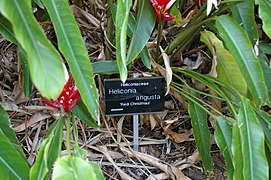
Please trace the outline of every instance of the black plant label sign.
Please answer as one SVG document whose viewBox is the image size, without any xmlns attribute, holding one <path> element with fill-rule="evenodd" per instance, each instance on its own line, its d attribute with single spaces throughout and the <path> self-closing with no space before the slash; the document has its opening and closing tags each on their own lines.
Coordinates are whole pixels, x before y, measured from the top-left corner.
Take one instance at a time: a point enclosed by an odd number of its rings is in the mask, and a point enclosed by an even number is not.
<svg viewBox="0 0 271 180">
<path fill-rule="evenodd" d="M 160 77 L 153 77 L 151 78 L 143 78 L 127 79 L 125 83 L 124 83 L 118 79 L 107 79 L 104 81 L 105 91 L 105 109 L 106 115 L 115 116 L 119 115 L 138 114 L 143 114 L 156 113 L 164 111 L 165 93 L 165 82 L 164 78 Z"/>
</svg>

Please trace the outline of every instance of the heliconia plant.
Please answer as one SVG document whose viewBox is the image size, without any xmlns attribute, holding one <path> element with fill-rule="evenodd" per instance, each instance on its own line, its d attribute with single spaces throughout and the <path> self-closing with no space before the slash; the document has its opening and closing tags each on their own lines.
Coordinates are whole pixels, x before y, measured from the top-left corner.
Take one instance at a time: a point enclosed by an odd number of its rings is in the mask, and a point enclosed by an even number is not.
<svg viewBox="0 0 271 180">
<path fill-rule="evenodd" d="M 108 5 L 105 11 L 107 16 L 106 36 L 108 44 L 105 55 L 108 59 L 91 63 L 79 28 L 67 0 L 45 0 L 35 1 L 39 7 L 44 7 L 53 25 L 57 40 L 57 49 L 48 39 L 33 14 L 31 0 L 0 0 L 0 33 L 7 40 L 17 45 L 19 58 L 22 63 L 24 79 L 24 93 L 30 95 L 32 88 L 32 83 L 40 94 L 45 104 L 60 111 L 60 116 L 51 126 L 49 131 L 41 145 L 34 164 L 30 167 L 27 162 L 23 151 L 10 124 L 10 119 L 4 109 L 0 105 L 0 179 L 63 179 L 67 177 L 74 179 L 105 179 L 98 164 L 87 161 L 85 150 L 79 146 L 75 120 L 75 116 L 90 127 L 97 128 L 100 115 L 99 99 L 95 79 L 95 74 L 118 74 L 121 80 L 125 82 L 133 65 L 137 63 L 146 67 L 144 70 L 158 73 L 165 77 L 169 93 L 173 96 L 176 92 L 189 104 L 186 110 L 190 116 L 195 142 L 204 170 L 211 171 L 213 167 L 211 152 L 211 137 L 214 136 L 217 145 L 224 157 L 227 170 L 227 179 L 270 179 L 270 168 L 271 136 L 270 132 L 271 116 L 267 109 L 271 108 L 271 66 L 270 62 L 271 48 L 270 42 L 271 37 L 270 18 L 268 14 L 271 8 L 267 0 L 249 0 L 245 1 L 221 0 L 195 0 L 191 1 L 165 0 L 138 0 L 136 6 L 132 8 L 134 1 L 128 0 L 105 1 Z M 202 72 L 198 69 L 180 67 L 180 63 L 184 56 L 196 52 L 203 56 L 202 61 L 212 64 L 208 74 Z M 209 89 L 199 90 L 192 85 L 196 81 Z M 260 36 L 258 29 L 258 20 L 262 20 L 263 28 Z M 62 142 L 64 126 L 66 130 L 66 143 L 64 147 Z M 217 104 L 227 105 L 227 112 L 221 110 L 222 105 Z M 70 139 L 75 139 L 75 144 L 72 150 Z M 65 147 L 67 154 L 62 156 L 60 152 Z M 258 10 L 259 15 L 255 20 L 255 10 Z M 214 131 L 213 135 L 210 129 L 210 123 Z"/>
</svg>

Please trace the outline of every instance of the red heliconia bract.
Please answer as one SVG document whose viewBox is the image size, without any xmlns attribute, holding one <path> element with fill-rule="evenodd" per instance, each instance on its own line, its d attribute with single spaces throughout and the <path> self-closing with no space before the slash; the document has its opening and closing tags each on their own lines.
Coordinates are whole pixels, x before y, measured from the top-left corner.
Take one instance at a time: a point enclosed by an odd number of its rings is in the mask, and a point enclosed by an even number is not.
<svg viewBox="0 0 271 180">
<path fill-rule="evenodd" d="M 167 13 L 167 12 L 172 4 L 172 3 L 169 2 L 174 1 L 175 3 L 175 0 L 151 0 L 149 1 L 153 4 L 152 5 L 155 10 L 156 14 L 155 14 L 158 19 L 159 22 L 160 19 L 160 15 L 164 21 L 168 21 L 174 19 L 174 17 Z"/>
<path fill-rule="evenodd" d="M 42 97 L 43 101 L 49 106 L 55 108 L 59 108 L 62 106 L 65 112 L 69 112 L 76 104 L 81 98 L 80 94 L 78 90 L 75 85 L 71 83 L 72 76 L 70 73 L 70 75 L 67 82 L 66 82 L 62 91 L 58 98 L 59 99 L 57 99 L 51 101 L 46 99 Z"/>
</svg>

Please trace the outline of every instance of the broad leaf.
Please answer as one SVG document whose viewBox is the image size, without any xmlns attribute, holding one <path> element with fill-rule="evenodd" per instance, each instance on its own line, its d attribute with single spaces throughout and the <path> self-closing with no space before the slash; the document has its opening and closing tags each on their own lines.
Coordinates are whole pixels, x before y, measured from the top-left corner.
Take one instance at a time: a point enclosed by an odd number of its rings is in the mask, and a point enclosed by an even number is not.
<svg viewBox="0 0 271 180">
<path fill-rule="evenodd" d="M 236 122 L 233 127 L 233 133 L 232 138 L 233 136 L 232 143 L 232 147 L 233 159 L 234 171 L 233 178 L 237 180 L 245 180 L 244 178 L 244 174 L 243 169 L 244 169 L 243 165 L 244 163 L 243 153 L 241 149 L 242 149 L 242 141 L 240 135 L 240 130 L 238 126 L 238 123 Z"/>
<path fill-rule="evenodd" d="M 269 12 L 270 14 L 271 5 L 270 0 L 255 0 L 256 4 L 260 5 L 259 6 L 259 15 L 263 22 L 263 29 L 267 35 L 268 35 L 270 39 L 271 37 L 271 25 L 270 27 L 271 21 L 270 15 Z"/>
<path fill-rule="evenodd" d="M 118 67 L 120 75 L 120 79 L 124 82 L 127 78 L 126 55 L 127 33 L 128 20 L 131 4 L 132 6 L 132 1 L 130 0 L 118 0 L 117 3 L 116 22 L 116 52 Z"/>
<path fill-rule="evenodd" d="M 223 15 L 218 18 L 216 22 L 216 26 L 219 32 L 219 34 L 222 38 L 230 52 L 233 56 L 243 76 L 247 83 L 250 92 L 256 105 L 259 106 L 267 102 L 268 98 L 268 94 L 263 74 L 260 63 L 253 53 L 253 48 L 245 32 L 233 19 L 225 15 Z"/>
<path fill-rule="evenodd" d="M 60 50 L 63 54 L 68 63 L 76 85 L 80 93 L 82 99 L 94 119 L 98 119 L 98 96 L 95 83 L 92 68 L 88 56 L 85 45 L 81 36 L 80 31 L 77 25 L 74 17 L 72 13 L 67 0 L 43 0 L 43 2 L 48 11 L 53 23 L 56 33 L 58 41 L 58 45 Z"/>
<path fill-rule="evenodd" d="M 131 41 L 127 57 L 127 64 L 130 64 L 139 54 L 145 46 L 149 39 L 155 25 L 156 19 L 153 8 L 149 0 L 142 0 L 144 1 L 139 1 L 138 14 L 137 18 L 137 22 Z"/>
<path fill-rule="evenodd" d="M 243 175 L 244 179 L 252 179 L 259 180 L 264 179 L 262 180 L 268 179 L 268 165 L 267 160 L 265 155 L 264 138 L 264 134 L 262 129 L 253 110 L 249 100 L 245 98 L 242 98 L 242 102 L 237 119 L 237 125 L 234 125 L 239 128 L 241 147 L 238 151 L 242 151 L 243 165 Z M 233 146 L 236 146 L 236 143 L 233 143 Z M 235 154 L 233 158 L 236 158 Z"/>
<path fill-rule="evenodd" d="M 261 110 L 257 109 L 255 110 L 259 121 L 264 132 L 265 136 L 265 142 L 267 145 L 270 151 L 271 149 L 271 115 Z"/>
<path fill-rule="evenodd" d="M 17 43 L 16 37 L 15 36 L 13 32 L 12 25 L 0 12 L 0 35 L 1 33 L 4 37 L 6 39 L 11 42 L 16 43 Z"/>
<path fill-rule="evenodd" d="M 98 61 L 100 62 L 96 62 L 91 64 L 93 69 L 94 74 L 109 74 L 107 75 L 116 74 L 118 73 L 118 67 L 117 62 L 113 61 Z"/>
<path fill-rule="evenodd" d="M 77 102 L 76 106 L 71 110 L 74 115 L 76 115 L 78 118 L 89 126 L 93 128 L 97 128 L 99 127 L 94 119 L 92 118 L 83 102 L 81 101 L 83 100 L 81 100 Z"/>
<path fill-rule="evenodd" d="M 232 144 L 232 129 L 227 121 L 229 121 L 225 118 L 220 116 L 216 118 L 216 122 L 217 122 L 215 130 L 215 137 L 216 141 L 221 153 L 223 153 L 227 167 L 227 174 L 229 180 L 233 179 L 233 174 L 234 170 L 233 165 L 233 155 L 231 150 Z"/>
<path fill-rule="evenodd" d="M 136 20 L 132 13 L 130 12 L 129 14 L 128 21 L 127 36 L 131 38 L 135 32 L 137 25 Z M 151 67 L 151 59 L 148 48 L 145 46 L 140 53 L 141 59 L 141 60 L 146 67 L 150 69 Z M 116 22 L 116 15 L 117 7 L 116 5 L 112 5 L 111 10 L 113 17 L 114 22 Z M 129 63 L 128 61 L 127 63 Z"/>
<path fill-rule="evenodd" d="M 252 44 L 254 45 L 258 39 L 258 30 L 257 25 L 255 21 L 254 6 L 254 0 L 244 0 L 246 1 L 237 4 L 231 8 L 233 16 L 233 17 L 237 22 L 243 26 Z"/>
<path fill-rule="evenodd" d="M 15 35 L 17 40 L 26 53 L 28 62 L 29 64 L 31 77 L 33 82 L 42 95 L 48 99 L 54 99 L 58 97 L 62 90 L 65 82 L 64 71 L 60 56 L 53 46 L 46 37 L 45 33 L 41 29 L 34 18 L 31 8 L 31 0 L 0 0 L 0 11 L 11 23 L 13 27 L 13 31 Z"/>
<path fill-rule="evenodd" d="M 217 57 L 217 74 L 218 74 L 217 78 L 226 83 L 226 82 L 232 86 L 241 94 L 245 96 L 246 96 L 247 90 L 247 85 L 232 55 L 224 48 L 223 44 L 215 35 L 215 34 L 209 31 L 203 31 L 205 32 L 201 32 L 201 41 L 205 43 L 208 47 L 211 52 Z"/>
<path fill-rule="evenodd" d="M 3 131 L 1 129 L 0 131 L 0 142 L 1 146 L 0 151 L 0 179 L 15 179 L 22 180 L 29 179 L 29 167 L 26 160 L 18 152 L 14 147 L 7 137 L 5 136 Z"/>
<path fill-rule="evenodd" d="M 76 180 L 74 179 L 81 180 L 103 180 L 104 178 L 102 173 L 98 165 L 94 163 L 89 163 L 78 157 L 75 157 L 65 156 L 63 157 L 58 159 L 55 164 L 53 172 L 52 177 L 53 180 L 64 180 L 62 179 L 69 180 Z"/>
<path fill-rule="evenodd" d="M 39 153 L 34 164 L 31 169 L 30 174 L 30 179 L 34 180 L 39 179 L 37 180 L 48 179 L 49 176 L 53 165 L 56 160 L 59 156 L 61 151 L 62 137 L 64 121 L 64 119 L 63 118 L 56 121 L 55 122 L 50 129 L 49 133 L 45 139 L 42 143 L 39 150 Z"/>
<path fill-rule="evenodd" d="M 20 145 L 16 136 L 16 135 L 13 130 L 10 126 L 10 121 L 8 117 L 8 115 L 2 107 L 0 104 L 0 131 L 1 129 L 3 133 L 8 139 L 17 152 L 21 157 L 23 159 L 26 161 L 24 153 Z M 4 146 L 1 147 L 4 148 Z"/>
<path fill-rule="evenodd" d="M 205 169 L 211 171 L 212 169 L 212 163 L 210 151 L 210 136 L 211 138 L 210 132 L 208 126 L 207 119 L 207 115 L 206 111 L 193 102 L 191 101 L 189 101 L 189 113 L 191 118 L 193 130 L 193 133 L 197 147 L 199 151 L 201 160 L 203 161 L 203 165 Z"/>
</svg>

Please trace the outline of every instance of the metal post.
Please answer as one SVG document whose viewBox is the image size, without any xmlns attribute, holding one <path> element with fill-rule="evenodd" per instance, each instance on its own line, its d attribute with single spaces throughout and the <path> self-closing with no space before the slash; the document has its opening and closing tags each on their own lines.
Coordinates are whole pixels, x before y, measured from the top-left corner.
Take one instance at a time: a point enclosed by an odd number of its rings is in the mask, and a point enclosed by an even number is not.
<svg viewBox="0 0 271 180">
<path fill-rule="evenodd" d="M 134 151 L 138 151 L 138 143 L 139 131 L 138 126 L 139 128 L 139 115 L 133 115 L 133 147 Z M 133 76 L 133 78 L 138 78 L 139 74 L 138 76 L 138 73 L 134 73 Z"/>
</svg>

